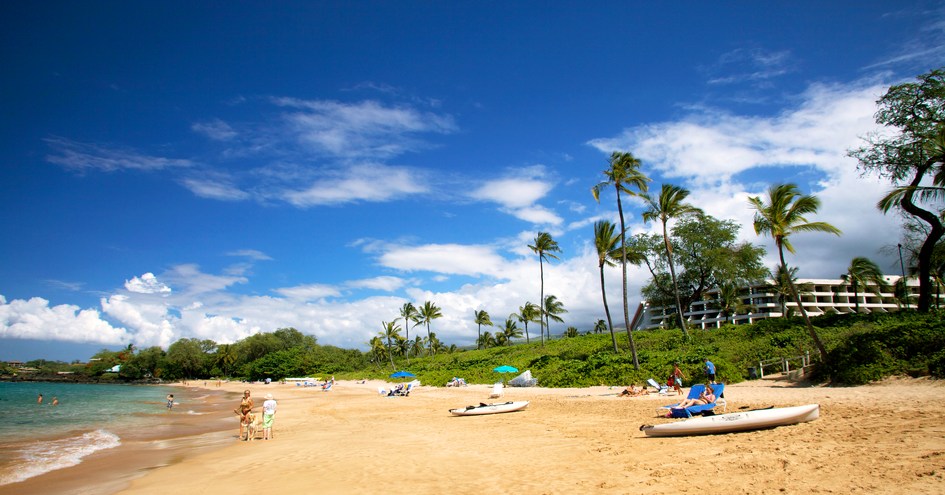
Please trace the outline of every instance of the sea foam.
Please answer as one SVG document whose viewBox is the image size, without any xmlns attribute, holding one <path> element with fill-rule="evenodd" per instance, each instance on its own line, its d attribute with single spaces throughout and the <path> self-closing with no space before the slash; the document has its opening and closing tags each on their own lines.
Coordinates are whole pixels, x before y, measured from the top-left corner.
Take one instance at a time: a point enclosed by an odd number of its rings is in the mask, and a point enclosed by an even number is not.
<svg viewBox="0 0 945 495">
<path fill-rule="evenodd" d="M 0 473 L 0 485 L 14 483 L 55 470 L 77 465 L 86 457 L 97 451 L 116 447 L 121 444 L 120 439 L 117 435 L 104 430 L 96 430 L 73 437 L 28 444 L 21 449 L 4 452 L 13 462 L 7 465 L 6 472 Z"/>
</svg>

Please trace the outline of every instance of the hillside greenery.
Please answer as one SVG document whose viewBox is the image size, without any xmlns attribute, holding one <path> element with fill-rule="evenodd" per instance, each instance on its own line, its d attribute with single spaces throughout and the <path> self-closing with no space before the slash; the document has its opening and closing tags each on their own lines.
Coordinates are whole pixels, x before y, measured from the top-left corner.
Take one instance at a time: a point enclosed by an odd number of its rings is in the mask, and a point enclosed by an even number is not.
<svg viewBox="0 0 945 495">
<path fill-rule="evenodd" d="M 318 345 L 315 339 L 290 328 L 256 335 L 230 345 L 217 345 L 210 340 L 183 339 L 171 345 L 167 351 L 157 347 L 100 352 L 88 363 L 68 363 L 40 360 L 27 363 L 38 376 L 51 376 L 65 371 L 82 378 L 109 381 L 124 381 L 229 378 L 252 380 L 334 376 L 338 379 L 387 379 L 395 369 L 412 371 L 424 384 L 442 386 L 455 376 L 464 378 L 468 383 L 490 383 L 515 376 L 501 376 L 491 370 L 503 364 L 530 371 L 544 387 L 643 384 L 648 377 L 664 383 L 674 362 L 679 363 L 688 384 L 704 380 L 703 363 L 707 357 L 716 364 L 720 381 L 732 383 L 749 379 L 749 368 L 757 368 L 759 361 L 794 357 L 809 352 L 815 364 L 811 378 L 836 385 L 859 385 L 894 375 L 945 377 L 945 323 L 938 312 L 923 314 L 906 311 L 892 314 L 826 315 L 812 319 L 829 353 L 830 370 L 820 365 L 802 318 L 766 319 L 751 325 L 731 325 L 709 330 L 692 329 L 688 339 L 677 329 L 634 331 L 641 369 L 635 371 L 626 338 L 619 341 L 620 351 L 615 353 L 609 333 L 582 334 L 572 337 L 495 347 L 482 350 L 455 350 L 417 358 L 395 357 L 393 367 L 388 356 L 379 360 L 369 352 Z M 16 371 L 6 367 L 0 373 L 9 378 Z M 118 373 L 108 372 L 117 364 L 122 366 Z"/>
</svg>

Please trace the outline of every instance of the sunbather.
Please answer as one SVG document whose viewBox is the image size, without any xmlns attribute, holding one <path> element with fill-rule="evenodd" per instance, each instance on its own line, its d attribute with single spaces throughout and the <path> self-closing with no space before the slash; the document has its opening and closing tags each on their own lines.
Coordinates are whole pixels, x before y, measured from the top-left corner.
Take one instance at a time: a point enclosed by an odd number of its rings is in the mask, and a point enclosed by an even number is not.
<svg viewBox="0 0 945 495">
<path fill-rule="evenodd" d="M 617 395 L 621 397 L 626 396 L 639 396 L 648 394 L 648 390 L 644 387 L 638 387 L 635 385 L 630 385 Z"/>
<path fill-rule="evenodd" d="M 704 405 L 713 403 L 716 401 L 716 397 L 712 388 L 711 385 L 707 384 L 705 389 L 698 398 L 684 400 L 675 406 L 673 406 L 673 409 L 683 409 L 697 405 Z"/>
</svg>

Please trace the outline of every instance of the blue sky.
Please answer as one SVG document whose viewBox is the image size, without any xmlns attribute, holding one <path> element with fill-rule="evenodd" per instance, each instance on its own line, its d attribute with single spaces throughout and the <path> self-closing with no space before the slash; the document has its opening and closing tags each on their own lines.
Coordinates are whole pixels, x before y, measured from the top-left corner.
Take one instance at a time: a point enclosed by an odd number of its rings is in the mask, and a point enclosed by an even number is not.
<svg viewBox="0 0 945 495">
<path fill-rule="evenodd" d="M 591 194 L 613 150 L 628 150 L 640 157 L 656 191 L 663 182 L 687 187 L 692 202 L 713 216 L 742 222 L 741 238 L 766 246 L 775 265 L 772 241 L 754 236 L 747 199 L 777 182 L 794 181 L 823 200 L 818 219 L 839 226 L 844 236 L 798 234 L 791 259 L 803 277 L 835 278 L 855 256 L 869 256 L 890 274 L 898 273 L 898 219 L 878 213 L 874 206 L 889 185 L 874 177 L 862 177 L 845 152 L 874 130 L 875 101 L 889 85 L 913 78 L 945 61 L 945 3 L 932 1 L 742 2 L 457 2 L 93 2 L 6 2 L 0 8 L 0 198 L 5 213 L 0 218 L 0 359 L 86 359 L 98 349 L 169 344 L 187 336 L 225 343 L 290 325 L 331 345 L 361 349 L 406 302 L 434 301 L 445 314 L 431 328 L 446 344 L 471 344 L 477 334 L 472 312 L 485 308 L 497 324 L 539 294 L 537 257 L 526 247 L 540 230 L 551 233 L 561 247 L 560 260 L 545 266 L 545 294 L 555 294 L 569 312 L 552 333 L 571 325 L 586 331 L 602 314 L 592 225 L 599 219 L 616 220 L 615 197 L 605 193 L 597 204 Z M 640 220 L 641 204 L 629 203 L 625 211 L 634 233 L 659 229 Z M 631 269 L 632 309 L 647 274 Z M 619 301 L 619 269 L 607 273 L 612 302 Z"/>
</svg>

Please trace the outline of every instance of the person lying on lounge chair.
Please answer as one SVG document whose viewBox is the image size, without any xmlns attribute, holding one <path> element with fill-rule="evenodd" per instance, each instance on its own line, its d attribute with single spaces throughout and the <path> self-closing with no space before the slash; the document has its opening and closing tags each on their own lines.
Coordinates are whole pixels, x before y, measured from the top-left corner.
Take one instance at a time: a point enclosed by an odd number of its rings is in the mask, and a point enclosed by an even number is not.
<svg viewBox="0 0 945 495">
<path fill-rule="evenodd" d="M 646 395 L 650 392 L 644 387 L 638 387 L 635 385 L 631 385 L 617 395 L 621 397 L 628 396 L 637 396 Z"/>
<path fill-rule="evenodd" d="M 673 409 L 683 409 L 697 405 L 704 405 L 713 403 L 716 401 L 716 397 L 710 384 L 706 384 L 705 390 L 701 393 L 699 397 L 692 399 L 687 399 L 674 406 Z"/>
</svg>

